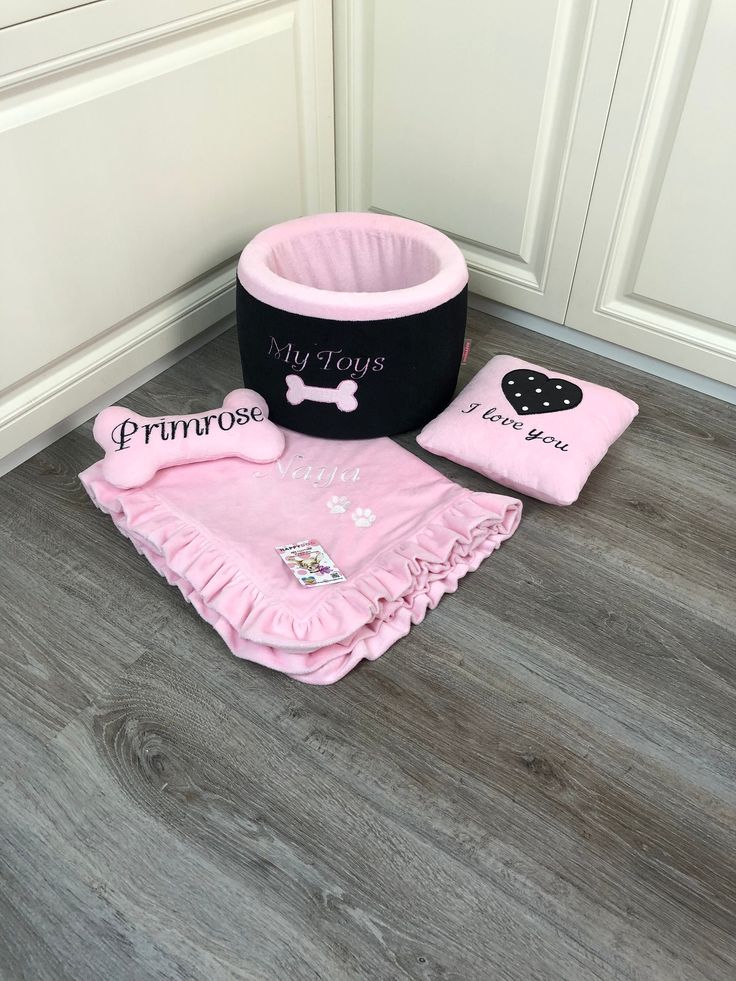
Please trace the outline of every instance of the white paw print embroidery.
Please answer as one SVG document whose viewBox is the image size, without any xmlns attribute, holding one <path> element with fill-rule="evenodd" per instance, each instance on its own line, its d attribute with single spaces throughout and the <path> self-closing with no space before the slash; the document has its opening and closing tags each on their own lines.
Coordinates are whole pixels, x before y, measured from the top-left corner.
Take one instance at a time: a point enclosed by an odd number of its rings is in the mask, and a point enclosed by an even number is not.
<svg viewBox="0 0 736 981">
<path fill-rule="evenodd" d="M 350 502 L 348 498 L 344 496 L 332 495 L 327 501 L 327 506 L 330 512 L 334 514 L 341 514 L 346 512 L 350 504 Z"/>
<path fill-rule="evenodd" d="M 352 519 L 356 526 L 357 527 L 371 527 L 377 518 L 370 508 L 365 508 L 357 507 L 352 514 Z"/>
</svg>

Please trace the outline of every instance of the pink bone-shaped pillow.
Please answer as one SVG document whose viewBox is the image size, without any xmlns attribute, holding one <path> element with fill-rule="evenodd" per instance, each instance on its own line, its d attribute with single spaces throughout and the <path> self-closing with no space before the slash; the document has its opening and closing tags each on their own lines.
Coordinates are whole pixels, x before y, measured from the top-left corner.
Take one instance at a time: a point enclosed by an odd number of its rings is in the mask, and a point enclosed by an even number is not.
<svg viewBox="0 0 736 981">
<path fill-rule="evenodd" d="M 268 408 L 264 399 L 253 390 L 239 389 L 227 394 L 221 408 L 202 413 L 154 418 L 147 418 L 120 406 L 112 406 L 102 411 L 95 420 L 93 434 L 96 441 L 105 451 L 102 469 L 105 479 L 119 488 L 137 487 L 147 482 L 162 468 L 235 456 L 254 463 L 271 463 L 281 456 L 285 441 L 281 430 L 268 419 Z"/>
</svg>

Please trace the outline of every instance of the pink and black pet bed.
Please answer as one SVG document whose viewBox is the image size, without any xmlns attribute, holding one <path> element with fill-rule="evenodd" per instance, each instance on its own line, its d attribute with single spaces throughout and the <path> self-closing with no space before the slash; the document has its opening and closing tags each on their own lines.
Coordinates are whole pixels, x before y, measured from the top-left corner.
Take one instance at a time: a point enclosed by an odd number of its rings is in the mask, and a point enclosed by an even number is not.
<svg viewBox="0 0 736 981">
<path fill-rule="evenodd" d="M 348 439 L 390 435 L 421 427 L 446 407 L 453 395 L 462 354 L 467 308 L 467 269 L 461 252 L 447 236 L 423 224 L 392 216 L 368 213 L 331 213 L 302 218 L 276 225 L 257 235 L 244 250 L 239 261 L 237 281 L 237 323 L 245 386 L 259 392 L 268 402 L 272 421 L 287 428 L 310 435 Z"/>
</svg>

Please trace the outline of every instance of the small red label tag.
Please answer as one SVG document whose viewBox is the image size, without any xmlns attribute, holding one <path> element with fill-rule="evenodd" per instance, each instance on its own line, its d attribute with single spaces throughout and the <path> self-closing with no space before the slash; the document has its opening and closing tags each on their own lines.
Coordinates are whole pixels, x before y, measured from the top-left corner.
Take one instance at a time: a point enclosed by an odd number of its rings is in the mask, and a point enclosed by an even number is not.
<svg viewBox="0 0 736 981">
<path fill-rule="evenodd" d="M 468 360 L 469 355 L 471 346 L 471 339 L 466 339 L 464 343 L 461 361 L 461 364 L 466 364 Z"/>
</svg>

